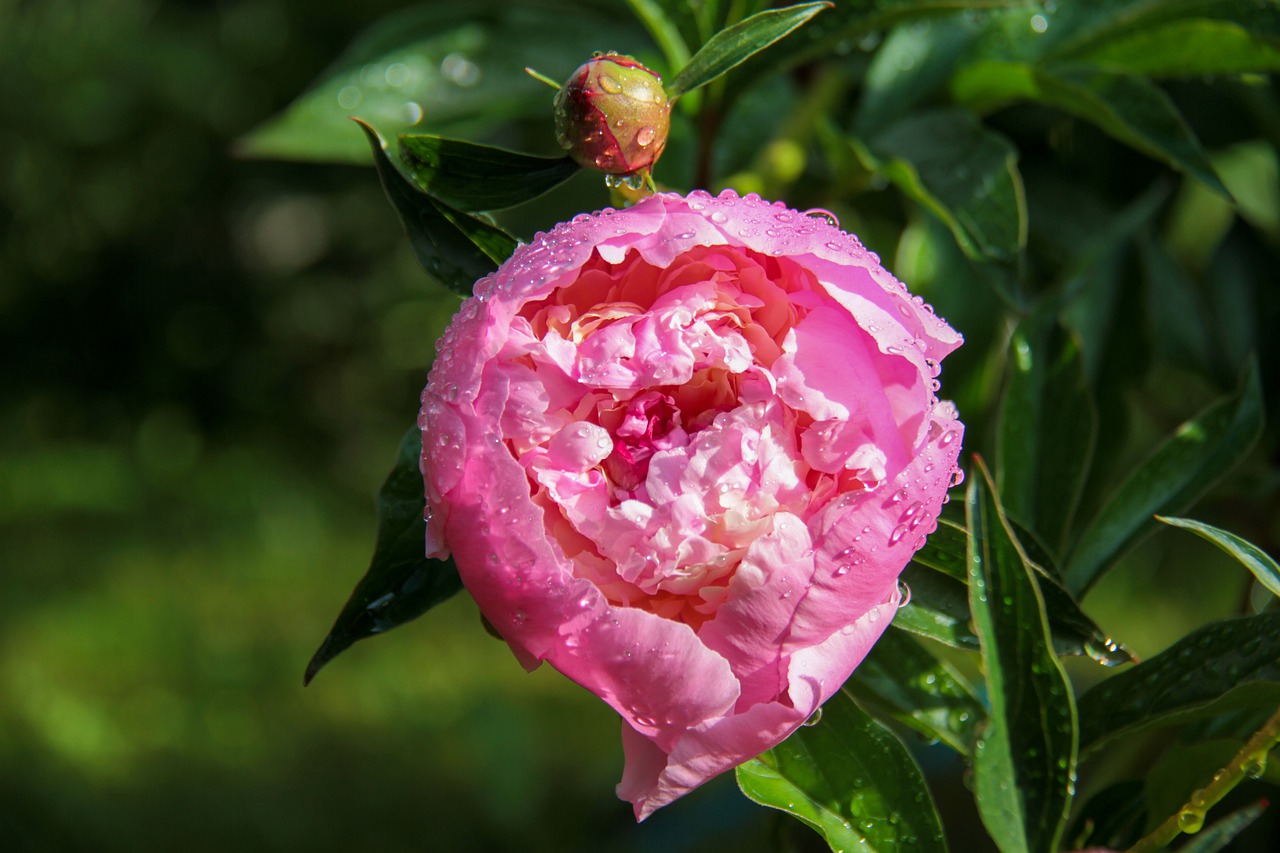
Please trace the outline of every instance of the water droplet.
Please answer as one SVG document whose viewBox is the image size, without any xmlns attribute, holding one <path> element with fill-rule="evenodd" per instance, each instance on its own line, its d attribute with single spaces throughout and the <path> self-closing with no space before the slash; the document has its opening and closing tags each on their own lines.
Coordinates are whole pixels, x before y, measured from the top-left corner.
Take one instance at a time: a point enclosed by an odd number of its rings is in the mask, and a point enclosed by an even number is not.
<svg viewBox="0 0 1280 853">
<path fill-rule="evenodd" d="M 618 80 L 608 75 L 602 75 L 598 78 L 598 82 L 601 89 L 610 94 L 617 94 L 622 91 L 622 87 Z"/>
<path fill-rule="evenodd" d="M 1265 752 L 1251 757 L 1244 762 L 1242 769 L 1249 778 L 1258 779 L 1265 773 L 1267 764 L 1267 757 Z"/>
<path fill-rule="evenodd" d="M 524 611 L 518 610 L 512 613 L 512 623 L 518 626 L 523 624 L 527 619 L 527 615 Z"/>
<path fill-rule="evenodd" d="M 900 596 L 900 600 L 897 607 L 900 609 L 906 606 L 910 603 L 912 593 L 910 587 L 904 582 L 900 580 L 898 582 L 898 591 Z"/>
<path fill-rule="evenodd" d="M 817 725 L 821 720 L 823 711 L 822 707 L 818 707 L 809 718 L 808 718 L 801 724 L 806 727 L 811 727 Z"/>
<path fill-rule="evenodd" d="M 813 219 L 824 221 L 829 225 L 835 228 L 839 228 L 839 221 L 837 217 L 829 211 L 821 208 L 813 208 L 805 212 L 805 215 Z"/>
<path fill-rule="evenodd" d="M 891 546 L 896 545 L 905 536 L 908 531 L 908 525 L 902 524 L 895 528 L 888 540 L 888 544 Z"/>
<path fill-rule="evenodd" d="M 1180 830 L 1185 833 L 1192 834 L 1199 832 L 1203 826 L 1204 816 L 1203 812 L 1197 810 L 1192 808 L 1183 808 L 1178 814 L 1176 820 L 1177 825 Z"/>
<path fill-rule="evenodd" d="M 1037 33 L 1043 33 L 1048 30 L 1049 22 L 1046 16 L 1041 14 L 1035 14 L 1030 20 L 1030 26 L 1033 31 Z"/>
<path fill-rule="evenodd" d="M 636 141 L 639 146 L 646 147 L 652 143 L 657 135 L 654 127 L 646 126 L 639 129 L 636 136 Z"/>
</svg>

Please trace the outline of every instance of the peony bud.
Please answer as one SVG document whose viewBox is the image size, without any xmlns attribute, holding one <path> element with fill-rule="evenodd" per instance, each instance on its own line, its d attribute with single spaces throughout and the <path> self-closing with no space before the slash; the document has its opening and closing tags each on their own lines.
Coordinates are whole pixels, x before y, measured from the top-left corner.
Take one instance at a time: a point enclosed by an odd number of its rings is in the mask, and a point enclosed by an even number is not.
<svg viewBox="0 0 1280 853">
<path fill-rule="evenodd" d="M 602 53 L 579 67 L 557 94 L 554 102 L 557 140 L 573 159 L 582 166 L 611 174 L 628 175 L 652 166 L 664 150 L 669 130 L 671 105 L 659 76 L 629 56 Z"/>
</svg>

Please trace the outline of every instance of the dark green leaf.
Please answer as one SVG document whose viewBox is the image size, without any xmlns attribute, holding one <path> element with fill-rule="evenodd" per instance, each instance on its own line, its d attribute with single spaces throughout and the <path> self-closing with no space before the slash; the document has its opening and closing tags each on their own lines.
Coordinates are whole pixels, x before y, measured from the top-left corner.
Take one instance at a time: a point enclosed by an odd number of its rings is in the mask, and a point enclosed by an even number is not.
<svg viewBox="0 0 1280 853">
<path fill-rule="evenodd" d="M 401 443 L 395 465 L 381 488 L 378 498 L 378 530 L 375 550 L 369 568 L 342 609 L 329 633 L 309 663 L 303 682 L 308 684 L 323 666 L 358 640 L 386 631 L 416 618 L 462 589 L 461 581 L 452 560 L 431 560 L 425 557 L 424 487 L 418 464 L 421 453 L 421 431 L 415 426 L 406 433 Z"/>
<path fill-rule="evenodd" d="M 1230 842 L 1261 815 L 1267 809 L 1267 803 L 1263 801 L 1252 804 L 1236 811 L 1197 833 L 1192 839 L 1179 848 L 1178 853 L 1216 853 L 1225 849 Z"/>
<path fill-rule="evenodd" d="M 1097 417 L 1078 338 L 1060 325 L 1051 306 L 1046 305 L 1019 323 L 1010 340 L 1008 363 L 1009 378 L 1000 411 L 997 440 L 997 477 L 1005 507 L 1010 516 L 1028 524 L 1056 556 L 1061 554 L 1089 470 L 1097 428 Z"/>
<path fill-rule="evenodd" d="M 1089 66 L 1067 65 L 1045 67 L 1005 61 L 984 61 L 964 68 L 952 81 L 953 96 L 962 103 L 985 112 L 1016 101 L 1027 100 L 1053 106 L 1092 123 L 1115 138 L 1195 178 L 1226 197 L 1230 197 L 1196 137 L 1170 98 L 1159 87 L 1144 78 Z"/>
<path fill-rule="evenodd" d="M 972 628 L 966 587 L 967 531 L 952 520 L 943 517 L 901 577 L 912 593 L 910 601 L 899 612 L 893 624 L 899 628 L 961 649 L 977 649 L 977 637 Z M 1031 557 L 1049 618 L 1055 653 L 1059 655 L 1087 655 L 1105 665 L 1112 666 L 1133 660 L 1128 651 L 1108 637 L 1084 612 L 1071 594 L 1032 552 Z"/>
<path fill-rule="evenodd" d="M 1217 622 L 1195 631 L 1155 657 L 1110 678 L 1085 693 L 1079 701 L 1081 748 L 1089 750 L 1118 735 L 1157 725 L 1169 725 L 1217 712 L 1224 708 L 1275 702 L 1280 698 L 1280 612 L 1269 612 L 1251 616 Z"/>
<path fill-rule="evenodd" d="M 606 15 L 583 4 L 538 0 L 516 4 L 500 0 L 471 0 L 465 4 L 420 4 L 384 18 L 368 30 L 288 108 L 238 141 L 237 152 L 249 156 L 367 164 L 363 143 L 347 119 L 354 115 L 392 134 L 415 127 L 439 134 L 479 138 L 492 136 L 496 128 L 517 118 L 535 117 L 550 122 L 552 91 L 523 72 L 527 65 L 561 80 L 599 48 L 600 33 L 610 32 L 610 48 L 645 44 L 645 34 L 625 16 Z"/>
<path fill-rule="evenodd" d="M 1085 59 L 1138 73 L 1161 75 L 1192 75 L 1251 70 L 1247 63 L 1261 47 L 1275 47 L 1280 33 L 1280 5 L 1273 0 L 1168 0 L 1156 3 L 1127 0 L 1120 2 L 1081 2 L 1062 5 L 1053 26 L 1065 25 L 1066 35 L 1055 44 L 1047 55 L 1054 58 Z"/>
<path fill-rule="evenodd" d="M 899 609 L 893 623 L 893 627 L 932 639 L 952 647 L 968 650 L 978 650 L 978 639 L 972 628 L 965 584 L 943 573 L 913 562 L 907 566 L 900 577 L 912 592 L 910 602 Z"/>
<path fill-rule="evenodd" d="M 1171 364 L 1210 376 L 1215 365 L 1210 326 L 1211 313 L 1206 309 L 1186 269 L 1150 236 L 1145 235 L 1137 241 L 1145 279 L 1146 310 L 1154 346 Z"/>
<path fill-rule="evenodd" d="M 979 30 L 970 17 L 954 16 L 938 23 L 926 19 L 893 28 L 874 52 L 863 79 L 863 93 L 857 102 L 853 127 L 862 138 L 873 138 L 878 130 L 915 111 L 944 88 Z"/>
<path fill-rule="evenodd" d="M 1146 817 L 1143 781 L 1135 779 L 1128 779 L 1106 787 L 1089 798 L 1079 810 L 1068 833 L 1072 847 L 1126 850 L 1142 836 L 1146 822 Z"/>
<path fill-rule="evenodd" d="M 675 76 L 666 87 L 669 95 L 674 98 L 705 85 L 741 63 L 748 58 L 791 33 L 821 11 L 833 5 L 827 2 L 816 2 L 760 12 L 714 35 Z"/>
<path fill-rule="evenodd" d="M 970 475 L 966 503 L 970 536 L 969 566 L 971 607 L 981 642 L 991 708 L 991 720 L 976 748 L 974 764 L 976 796 L 983 822 L 1004 853 L 1050 853 L 1058 848 L 1073 790 L 1077 743 L 1075 704 L 1064 672 L 1053 653 L 1044 604 L 1032 570 L 1003 516 L 988 472 L 979 459 Z"/>
<path fill-rule="evenodd" d="M 563 182 L 578 172 L 579 168 L 569 157 L 545 158 L 459 140 L 427 135 L 403 135 L 399 137 L 401 162 L 409 178 L 423 191 L 460 211 L 484 211 L 501 209 L 529 201 Z"/>
<path fill-rule="evenodd" d="M 383 142 L 373 128 L 360 121 L 372 148 L 379 179 L 409 236 L 415 256 L 424 269 L 453 292 L 469 297 L 476 281 L 496 269 L 516 248 L 516 240 L 504 231 L 479 219 L 457 210 L 417 189 L 399 170 L 388 156 Z"/>
<path fill-rule="evenodd" d="M 1140 538 L 1155 528 L 1155 514 L 1178 513 L 1191 505 L 1246 455 L 1261 432 L 1263 420 L 1261 390 L 1255 365 L 1248 370 L 1240 390 L 1214 404 L 1193 419 L 1184 423 L 1115 489 L 1076 539 L 1064 563 L 1063 575 L 1068 587 L 1077 595 L 1083 593 L 1120 556 Z"/>
<path fill-rule="evenodd" d="M 933 740 L 939 741 L 966 756 L 972 748 L 975 727 L 986 717 L 985 708 L 962 675 L 903 632 L 889 630 L 880 638 L 845 686 L 863 705 L 879 712 L 876 716 L 887 716 Z"/>
<path fill-rule="evenodd" d="M 854 143 L 869 168 L 877 171 L 946 223 L 967 255 L 974 259 L 1009 259 L 1025 246 L 1027 221 L 1025 199 L 1014 146 L 1002 136 L 984 126 L 967 110 L 944 109 L 917 113 L 898 122 L 862 144 Z"/>
<path fill-rule="evenodd" d="M 1213 543 L 1245 565 L 1263 585 L 1275 595 L 1280 596 L 1280 564 L 1256 546 L 1239 536 L 1204 523 L 1188 519 L 1157 516 L 1157 520 L 1169 525 L 1189 530 Z"/>
<path fill-rule="evenodd" d="M 790 813 L 822 834 L 833 850 L 884 851 L 946 851 L 940 821 L 919 768 L 901 741 L 864 711 L 842 690 L 825 703 L 819 723 L 801 728 L 780 745 L 737 768 L 738 784 L 746 796 L 758 803 Z"/>
</svg>

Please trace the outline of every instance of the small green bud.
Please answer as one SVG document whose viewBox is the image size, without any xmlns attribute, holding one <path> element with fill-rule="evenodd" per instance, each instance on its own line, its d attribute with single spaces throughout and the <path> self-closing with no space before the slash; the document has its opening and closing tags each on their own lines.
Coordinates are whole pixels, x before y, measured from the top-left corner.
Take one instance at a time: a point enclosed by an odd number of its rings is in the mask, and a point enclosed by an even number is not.
<svg viewBox="0 0 1280 853">
<path fill-rule="evenodd" d="M 583 167 L 618 175 L 628 175 L 653 166 L 665 148 L 670 125 L 671 102 L 662 86 L 660 77 L 629 56 L 602 53 L 578 68 L 556 95 L 554 104 L 557 141 Z"/>
</svg>

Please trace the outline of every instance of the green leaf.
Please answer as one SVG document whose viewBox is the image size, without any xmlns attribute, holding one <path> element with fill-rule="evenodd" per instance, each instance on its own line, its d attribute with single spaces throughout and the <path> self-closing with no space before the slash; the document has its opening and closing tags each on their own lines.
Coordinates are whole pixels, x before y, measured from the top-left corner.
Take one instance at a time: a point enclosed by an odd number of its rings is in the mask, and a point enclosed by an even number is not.
<svg viewBox="0 0 1280 853">
<path fill-rule="evenodd" d="M 966 499 L 970 536 L 969 566 L 971 606 L 981 643 L 991 707 L 991 720 L 976 748 L 974 764 L 977 805 L 985 825 L 1003 853 L 1049 853 L 1058 849 L 1073 791 L 1077 746 L 1075 703 L 1066 676 L 1053 652 L 1045 608 L 1034 574 L 1004 518 L 989 475 L 980 459 L 971 473 Z"/>
<path fill-rule="evenodd" d="M 1237 810 L 1196 834 L 1192 839 L 1180 847 L 1178 853 L 1216 853 L 1225 849 L 1230 842 L 1261 815 L 1268 806 L 1264 800 Z"/>
<path fill-rule="evenodd" d="M 1008 515 L 1026 523 L 1047 544 L 1054 556 L 1060 556 L 1090 468 L 1097 427 L 1097 414 L 1088 382 L 1080 340 L 1059 323 L 1052 305 L 1046 305 L 1021 321 L 1011 336 L 1008 360 L 1009 377 L 1000 411 L 997 436 L 997 483 Z"/>
<path fill-rule="evenodd" d="M 900 579 L 911 589 L 911 600 L 897 611 L 892 627 L 940 642 L 951 647 L 967 650 L 979 649 L 978 639 L 972 628 L 965 583 L 917 563 L 910 563 L 903 572 Z"/>
<path fill-rule="evenodd" d="M 943 517 L 902 575 L 903 581 L 911 591 L 910 601 L 898 612 L 894 625 L 900 629 L 962 649 L 978 649 L 977 635 L 972 630 L 968 600 L 966 567 L 968 535 L 963 526 Z M 1031 566 L 1035 569 L 1048 614 L 1055 653 L 1059 655 L 1087 655 L 1102 664 L 1112 666 L 1133 661 L 1129 652 L 1106 635 L 1085 613 L 1070 592 L 1032 555 Z"/>
<path fill-rule="evenodd" d="M 1081 749 L 1092 749 L 1117 736 L 1158 725 L 1169 725 L 1216 713 L 1227 707 L 1273 704 L 1280 699 L 1280 612 L 1265 613 L 1217 622 L 1193 632 L 1162 653 L 1112 677 L 1086 692 L 1079 700 Z"/>
<path fill-rule="evenodd" d="M 1127 779 L 1111 785 L 1092 795 L 1079 810 L 1067 835 L 1073 847 L 1086 848 L 1104 848 L 1118 851 L 1127 849 L 1141 837 L 1146 823 L 1146 817 L 1143 780 Z"/>
<path fill-rule="evenodd" d="M 425 270 L 452 291 L 464 296 L 470 296 L 474 283 L 497 268 L 516 249 L 516 239 L 495 226 L 453 208 L 421 191 L 404 176 L 388 156 L 383 141 L 372 127 L 360 122 L 372 148 L 378 176 L 410 239 L 415 256 Z"/>
<path fill-rule="evenodd" d="M 986 710 L 966 680 L 951 666 L 931 653 L 918 642 L 901 631 L 887 631 L 877 642 L 844 687 L 863 705 L 879 712 L 877 716 L 887 716 L 933 740 L 939 741 L 966 756 L 972 748 L 975 728 L 986 716 Z"/>
<path fill-rule="evenodd" d="M 1069 52 L 1072 58 L 1128 73 L 1154 77 L 1187 77 L 1212 74 L 1265 73 L 1280 70 L 1280 46 L 1235 22 L 1195 19 L 1169 22 L 1157 27 L 1129 32 L 1085 49 Z"/>
<path fill-rule="evenodd" d="M 833 6 L 828 2 L 816 2 L 760 12 L 714 35 L 675 76 L 666 87 L 670 97 L 675 98 L 699 88 L 715 79 L 765 48 L 789 34 L 823 10 Z"/>
<path fill-rule="evenodd" d="M 1073 65 L 1035 66 L 1023 63 L 991 60 L 976 63 L 961 70 L 952 81 L 952 94 L 960 103 L 984 112 L 1018 101 L 1032 101 L 1055 107 L 1092 123 L 1120 141 L 1197 179 L 1227 198 L 1231 198 L 1189 125 L 1165 92 L 1145 78 L 1091 66 Z"/>
<path fill-rule="evenodd" d="M 540 157 L 454 139 L 417 134 L 400 136 L 400 161 L 407 175 L 417 187 L 433 197 L 461 211 L 489 211 L 513 206 L 533 199 L 575 175 L 580 169 L 569 157 L 553 158 Z"/>
<path fill-rule="evenodd" d="M 939 817 L 919 768 L 899 738 L 863 711 L 847 693 L 840 691 L 823 706 L 819 723 L 800 728 L 780 745 L 737 768 L 737 781 L 744 794 L 757 803 L 787 812 L 818 831 L 833 850 L 884 851 L 946 851 Z"/>
<path fill-rule="evenodd" d="M 1125 551 L 1155 527 L 1155 514 L 1175 514 L 1190 506 L 1249 452 L 1263 425 L 1262 396 L 1256 364 L 1249 369 L 1239 391 L 1224 398 L 1178 428 L 1151 455 L 1137 465 L 1105 501 L 1087 525 L 1074 539 L 1074 546 L 1065 559 L 1063 575 L 1069 589 L 1078 595 L 1087 590 Z"/>
<path fill-rule="evenodd" d="M 1261 549 L 1239 536 L 1204 523 L 1184 518 L 1157 516 L 1157 520 L 1166 524 L 1191 531 L 1213 543 L 1245 565 L 1263 585 L 1275 595 L 1280 596 L 1280 565 Z"/>
<path fill-rule="evenodd" d="M 954 16 L 946 21 L 935 23 L 927 19 L 892 28 L 872 55 L 862 82 L 863 92 L 856 105 L 854 128 L 860 137 L 869 138 L 895 121 L 916 111 L 945 88 L 957 65 L 967 52 L 979 30 L 974 16 Z"/>
<path fill-rule="evenodd" d="M 395 465 L 381 488 L 378 498 L 378 531 L 375 549 L 369 568 L 340 612 L 332 628 L 307 666 L 303 683 L 309 683 L 323 666 L 358 640 L 383 632 L 417 618 L 432 607 L 448 599 L 463 588 L 453 560 L 432 560 L 425 556 L 424 488 L 419 466 L 421 451 L 421 431 L 415 426 L 407 431 L 401 443 Z"/>
<path fill-rule="evenodd" d="M 1050 57 L 1120 62 L 1129 59 L 1141 64 L 1133 69 L 1149 68 L 1168 69 L 1167 73 L 1178 74 L 1177 59 L 1185 60 L 1188 74 L 1214 73 L 1197 69 L 1200 63 L 1232 63 L 1231 49 L 1243 49 L 1248 56 L 1247 43 L 1233 34 L 1244 34 L 1252 37 L 1250 41 L 1274 45 L 1280 34 L 1280 4 L 1273 0 L 1164 0 L 1155 4 L 1144 0 L 1100 1 L 1065 4 L 1059 11 L 1069 13 L 1066 21 L 1060 13 L 1055 19 L 1053 28 L 1065 23 L 1066 34 L 1046 53 Z M 1190 48 L 1203 48 L 1222 56 L 1195 56 Z M 1139 55 L 1145 49 L 1149 56 Z"/>
<path fill-rule="evenodd" d="M 854 140 L 855 149 L 868 167 L 881 174 L 946 223 L 966 255 L 975 260 L 1012 258 L 1025 246 L 1027 225 L 1025 200 L 1015 147 L 1003 136 L 985 127 L 968 110 L 944 109 L 917 113 L 896 123 L 864 143 Z"/>
<path fill-rule="evenodd" d="M 679 28 L 659 3 L 654 0 L 626 0 L 636 16 L 644 25 L 663 53 L 669 68 L 676 69 L 686 67 L 691 57 L 690 50 L 680 33 Z"/>
<path fill-rule="evenodd" d="M 627 16 L 609 15 L 579 3 L 538 0 L 516 4 L 500 0 L 474 0 L 456 4 L 422 4 L 387 16 L 364 33 L 287 108 L 236 142 L 237 153 L 248 156 L 367 164 L 361 139 L 348 122 L 352 115 L 395 135 L 416 126 L 443 135 L 477 138 L 492 136 L 496 130 L 516 119 L 532 118 L 550 122 L 552 91 L 523 72 L 527 65 L 562 79 L 600 47 L 600 33 L 610 32 L 611 46 L 645 45 L 646 37 Z"/>
</svg>

